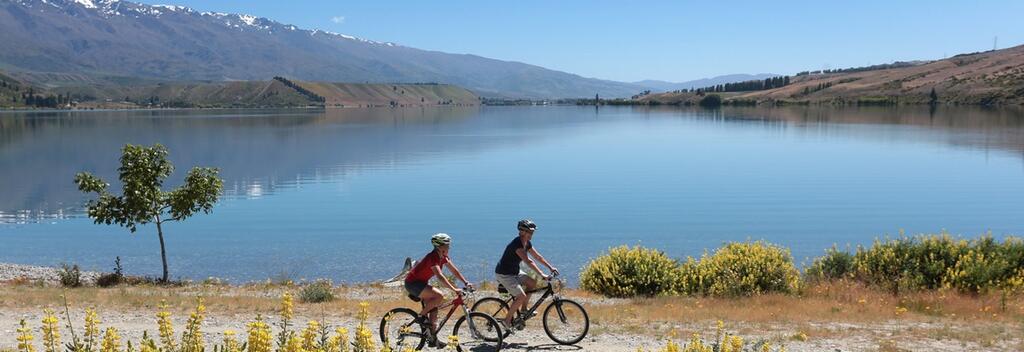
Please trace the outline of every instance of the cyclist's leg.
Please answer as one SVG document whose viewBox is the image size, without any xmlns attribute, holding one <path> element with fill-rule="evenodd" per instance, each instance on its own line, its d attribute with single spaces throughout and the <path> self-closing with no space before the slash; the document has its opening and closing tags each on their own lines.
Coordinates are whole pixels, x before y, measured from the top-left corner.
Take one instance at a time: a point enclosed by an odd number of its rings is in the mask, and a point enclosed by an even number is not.
<svg viewBox="0 0 1024 352">
<path fill-rule="evenodd" d="M 506 326 L 510 326 L 514 317 L 513 311 L 515 312 L 523 306 L 527 297 L 520 281 L 519 275 L 507 275 L 497 274 L 497 280 L 505 287 L 509 294 L 513 296 L 514 299 L 506 315 L 503 320 Z"/>
<path fill-rule="evenodd" d="M 538 286 L 536 280 L 521 272 L 519 276 L 519 279 L 525 289 L 524 291 L 529 291 L 534 289 Z M 524 311 L 528 309 L 530 300 L 532 295 L 531 293 L 526 293 L 524 302 L 521 307 L 517 308 L 521 311 Z"/>
<path fill-rule="evenodd" d="M 443 293 L 436 288 L 428 285 L 421 291 L 419 298 L 420 297 L 424 303 L 423 309 L 420 313 L 421 316 L 429 313 L 429 317 L 432 330 L 436 331 L 436 321 L 437 313 L 436 308 L 440 306 L 444 300 Z"/>
</svg>

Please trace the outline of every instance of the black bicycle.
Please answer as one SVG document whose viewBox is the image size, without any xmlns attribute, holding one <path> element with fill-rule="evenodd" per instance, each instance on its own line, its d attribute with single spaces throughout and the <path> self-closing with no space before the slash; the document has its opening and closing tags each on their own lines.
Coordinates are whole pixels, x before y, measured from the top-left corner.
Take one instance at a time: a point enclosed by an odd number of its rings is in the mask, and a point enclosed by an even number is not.
<svg viewBox="0 0 1024 352">
<path fill-rule="evenodd" d="M 584 339 L 589 330 L 589 316 L 583 306 L 573 300 L 562 298 L 556 291 L 555 285 L 560 288 L 564 286 L 564 282 L 556 277 L 546 280 L 548 285 L 527 291 L 527 293 L 544 292 L 529 309 L 524 312 L 517 312 L 510 329 L 522 330 L 525 326 L 526 321 L 533 317 L 535 313 L 548 298 L 552 298 L 552 302 L 545 308 L 542 317 L 544 329 L 549 338 L 555 342 L 564 345 L 573 345 Z M 499 284 L 498 292 L 502 294 L 502 298 L 494 297 L 487 297 L 479 300 L 472 306 L 472 312 L 484 312 L 498 320 L 504 319 L 514 298 L 510 296 L 505 288 Z M 506 331 L 503 336 L 507 337 L 512 331 Z"/>
<path fill-rule="evenodd" d="M 451 307 L 443 320 L 439 320 L 436 330 L 431 329 L 430 322 L 420 318 L 419 313 L 409 308 L 395 308 L 388 312 L 380 322 L 379 332 L 382 343 L 392 348 L 393 351 L 401 351 L 406 347 L 413 347 L 417 350 L 422 350 L 424 346 L 429 340 L 437 338 L 440 331 L 454 314 L 457 308 L 461 307 L 464 315 L 455 322 L 452 335 L 458 338 L 457 351 L 488 351 L 497 352 L 501 350 L 504 335 L 499 324 L 494 318 L 487 314 L 469 311 L 465 301 L 474 291 L 464 290 L 463 294 L 431 311 L 439 311 L 444 308 Z M 422 303 L 418 297 L 408 295 L 413 301 Z M 439 339 L 443 342 L 448 340 L 447 336 L 442 335 Z"/>
</svg>

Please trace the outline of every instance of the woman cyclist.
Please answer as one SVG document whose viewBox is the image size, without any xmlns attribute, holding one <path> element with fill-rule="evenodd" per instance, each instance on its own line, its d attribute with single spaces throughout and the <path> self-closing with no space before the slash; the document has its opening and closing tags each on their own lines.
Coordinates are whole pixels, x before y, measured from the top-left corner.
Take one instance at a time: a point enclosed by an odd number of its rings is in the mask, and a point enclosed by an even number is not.
<svg viewBox="0 0 1024 352">
<path fill-rule="evenodd" d="M 423 308 L 420 313 L 420 323 L 429 321 L 432 331 L 436 331 L 436 321 L 437 313 L 435 309 L 444 303 L 444 296 L 439 289 L 429 284 L 431 278 L 436 277 L 442 284 L 461 296 L 462 291 L 454 286 L 450 280 L 442 273 L 442 267 L 446 266 L 455 277 L 464 282 L 469 289 L 473 290 L 473 285 L 467 281 L 457 267 L 451 261 L 448 255 L 451 239 L 450 235 L 439 233 L 432 236 L 431 241 L 434 249 L 423 257 L 411 270 L 405 280 L 404 286 L 409 294 L 422 300 Z M 428 345 L 432 347 L 444 348 L 444 343 L 438 340 L 435 333 L 433 337 Z M 424 316 L 429 312 L 429 317 Z"/>
</svg>

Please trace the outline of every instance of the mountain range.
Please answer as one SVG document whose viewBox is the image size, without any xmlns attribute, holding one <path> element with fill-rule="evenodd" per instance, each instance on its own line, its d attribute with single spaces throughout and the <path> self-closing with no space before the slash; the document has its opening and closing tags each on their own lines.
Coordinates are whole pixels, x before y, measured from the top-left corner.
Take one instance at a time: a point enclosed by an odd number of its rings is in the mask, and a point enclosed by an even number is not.
<svg viewBox="0 0 1024 352">
<path fill-rule="evenodd" d="M 310 30 L 251 15 L 204 12 L 183 6 L 151 5 L 119 0 L 0 0 L 0 68 L 19 78 L 43 85 L 64 84 L 123 84 L 127 82 L 267 80 L 275 76 L 319 81 L 387 83 L 417 83 L 432 82 L 458 85 L 485 97 L 534 99 L 588 97 L 599 94 L 603 97 L 628 97 L 644 90 L 665 91 L 694 84 L 647 81 L 630 83 L 590 78 L 518 62 L 498 60 L 472 55 L 423 50 L 387 42 L 379 42 L 316 29 Z"/>
</svg>

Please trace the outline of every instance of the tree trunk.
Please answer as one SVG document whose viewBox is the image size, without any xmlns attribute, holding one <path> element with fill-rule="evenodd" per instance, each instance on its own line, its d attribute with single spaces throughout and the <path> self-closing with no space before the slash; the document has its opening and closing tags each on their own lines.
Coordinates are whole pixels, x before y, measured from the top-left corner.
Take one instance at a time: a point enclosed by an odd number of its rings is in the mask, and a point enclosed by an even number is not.
<svg viewBox="0 0 1024 352">
<path fill-rule="evenodd" d="M 165 245 L 164 239 L 162 231 L 162 223 L 159 216 L 156 216 L 156 225 L 158 230 L 158 234 L 161 250 L 161 254 L 163 269 L 163 274 L 161 282 L 167 283 L 169 279 L 169 274 L 166 254 Z"/>
</svg>

